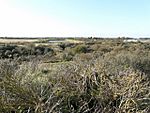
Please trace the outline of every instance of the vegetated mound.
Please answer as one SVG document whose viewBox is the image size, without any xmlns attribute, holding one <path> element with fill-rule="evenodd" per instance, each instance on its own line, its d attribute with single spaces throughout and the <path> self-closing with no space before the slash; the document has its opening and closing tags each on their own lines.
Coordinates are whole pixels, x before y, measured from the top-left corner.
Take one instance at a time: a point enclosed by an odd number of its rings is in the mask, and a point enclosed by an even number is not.
<svg viewBox="0 0 150 113">
<path fill-rule="evenodd" d="M 10 44 L 6 45 L 1 45 L 0 48 L 0 58 L 3 59 L 13 59 L 21 57 L 32 56 L 44 55 L 48 53 L 53 53 L 53 50 L 49 47 L 41 46 L 37 46 L 31 45 L 25 46 L 13 45 Z"/>
</svg>

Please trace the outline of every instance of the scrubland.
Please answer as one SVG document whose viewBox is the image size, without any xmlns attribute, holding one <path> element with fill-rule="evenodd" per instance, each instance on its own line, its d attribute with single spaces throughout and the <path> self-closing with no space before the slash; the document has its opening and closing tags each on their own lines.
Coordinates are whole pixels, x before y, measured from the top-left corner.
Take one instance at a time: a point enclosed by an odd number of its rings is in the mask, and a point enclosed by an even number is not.
<svg viewBox="0 0 150 113">
<path fill-rule="evenodd" d="M 74 41 L 54 44 L 40 45 L 36 46 L 34 42 L 21 45 L 14 44 L 9 43 L 0 45 L 0 113 L 149 113 L 150 111 L 150 42 L 124 42 L 122 38 L 112 39 L 92 39 L 70 39 L 81 43 L 73 43 Z"/>
</svg>

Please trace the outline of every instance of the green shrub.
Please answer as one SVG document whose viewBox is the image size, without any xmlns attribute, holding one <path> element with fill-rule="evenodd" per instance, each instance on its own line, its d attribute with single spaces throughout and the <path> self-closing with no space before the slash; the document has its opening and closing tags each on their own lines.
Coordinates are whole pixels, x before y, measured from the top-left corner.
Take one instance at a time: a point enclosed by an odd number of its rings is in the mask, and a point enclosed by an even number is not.
<svg viewBox="0 0 150 113">
<path fill-rule="evenodd" d="M 75 54 L 80 53 L 84 53 L 88 52 L 88 48 L 86 46 L 82 45 L 77 45 L 77 46 L 73 48 L 73 53 Z"/>
</svg>

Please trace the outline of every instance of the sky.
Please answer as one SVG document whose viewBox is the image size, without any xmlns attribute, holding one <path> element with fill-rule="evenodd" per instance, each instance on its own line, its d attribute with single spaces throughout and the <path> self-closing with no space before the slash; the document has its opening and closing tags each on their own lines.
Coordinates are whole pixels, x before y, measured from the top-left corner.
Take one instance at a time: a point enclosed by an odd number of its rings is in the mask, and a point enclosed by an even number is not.
<svg viewBox="0 0 150 113">
<path fill-rule="evenodd" d="M 0 36 L 13 37 L 92 37 L 123 37 L 121 36 L 130 37 L 150 37 L 150 0 L 0 0 Z"/>
</svg>

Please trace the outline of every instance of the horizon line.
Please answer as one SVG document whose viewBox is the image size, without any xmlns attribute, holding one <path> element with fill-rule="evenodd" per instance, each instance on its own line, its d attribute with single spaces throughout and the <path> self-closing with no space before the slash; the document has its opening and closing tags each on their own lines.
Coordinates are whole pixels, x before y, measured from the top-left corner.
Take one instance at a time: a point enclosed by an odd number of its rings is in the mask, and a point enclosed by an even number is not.
<svg viewBox="0 0 150 113">
<path fill-rule="evenodd" d="M 150 38 L 150 37 L 133 37 L 123 36 L 119 36 L 113 37 L 115 36 L 108 36 L 110 37 L 106 36 L 108 37 L 104 36 L 106 37 L 100 36 L 0 36 L 0 38 Z"/>
</svg>

